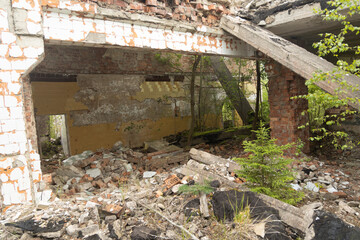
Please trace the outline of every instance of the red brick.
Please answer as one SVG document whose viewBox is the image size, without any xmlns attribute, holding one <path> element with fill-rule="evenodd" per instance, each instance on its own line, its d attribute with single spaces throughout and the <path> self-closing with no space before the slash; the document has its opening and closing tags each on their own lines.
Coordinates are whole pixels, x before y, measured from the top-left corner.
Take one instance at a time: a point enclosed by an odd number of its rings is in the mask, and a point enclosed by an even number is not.
<svg viewBox="0 0 360 240">
<path fill-rule="evenodd" d="M 205 9 L 204 8 L 202 4 L 201 3 L 197 3 L 196 5 L 196 9 L 201 10 Z"/>
<path fill-rule="evenodd" d="M 348 195 L 344 192 L 334 192 L 333 194 L 339 197 L 340 198 L 346 198 L 347 196 Z"/>
<path fill-rule="evenodd" d="M 208 10 L 216 10 L 216 5 L 215 4 L 211 4 L 208 6 Z"/>
<path fill-rule="evenodd" d="M 143 11 L 144 10 L 144 6 L 143 5 L 136 2 L 134 2 L 130 4 L 130 9 L 132 10 L 136 10 Z"/>
<path fill-rule="evenodd" d="M 114 0 L 114 4 L 122 8 L 126 8 L 127 7 L 127 3 L 121 0 Z"/>
<path fill-rule="evenodd" d="M 145 3 L 147 6 L 157 6 L 157 0 L 146 0 Z"/>
</svg>

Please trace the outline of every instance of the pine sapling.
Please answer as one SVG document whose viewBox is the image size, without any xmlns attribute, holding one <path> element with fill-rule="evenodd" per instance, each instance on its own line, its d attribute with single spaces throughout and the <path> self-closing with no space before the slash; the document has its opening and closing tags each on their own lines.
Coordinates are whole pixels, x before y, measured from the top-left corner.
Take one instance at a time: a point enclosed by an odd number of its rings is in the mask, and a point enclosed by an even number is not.
<svg viewBox="0 0 360 240">
<path fill-rule="evenodd" d="M 294 172 L 288 167 L 293 160 L 289 158 L 284 157 L 284 151 L 295 146 L 295 144 L 278 145 L 275 143 L 277 139 L 271 139 L 269 133 L 269 129 L 265 127 L 263 123 L 260 123 L 259 129 L 254 131 L 256 135 L 256 139 L 251 141 L 244 141 L 244 151 L 250 153 L 251 153 L 248 158 L 241 158 L 235 159 L 238 163 L 242 165 L 242 169 L 237 172 L 242 177 L 246 178 L 249 186 L 254 192 L 262 193 L 286 202 L 293 204 L 301 200 L 301 193 L 295 192 L 289 184 L 294 178 Z"/>
</svg>

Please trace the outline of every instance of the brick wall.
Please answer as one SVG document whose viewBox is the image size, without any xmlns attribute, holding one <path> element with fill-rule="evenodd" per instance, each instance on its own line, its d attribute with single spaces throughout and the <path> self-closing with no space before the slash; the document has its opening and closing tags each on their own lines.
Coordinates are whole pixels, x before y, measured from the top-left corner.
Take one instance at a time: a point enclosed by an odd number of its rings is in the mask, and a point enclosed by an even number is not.
<svg viewBox="0 0 360 240">
<path fill-rule="evenodd" d="M 41 60 L 43 52 L 43 42 L 41 24 L 41 11 L 39 1 L 35 0 L 19 0 L 17 1 L 0 1 L 0 181 L 1 187 L 2 203 L 6 205 L 19 203 L 27 201 L 33 200 L 35 195 L 35 187 L 33 183 L 41 180 L 40 159 L 34 144 L 28 136 L 35 134 L 29 125 L 31 123 L 31 116 L 26 114 L 26 111 L 30 111 L 30 104 L 25 103 L 24 98 L 27 93 L 23 84 L 23 77 Z"/>
<path fill-rule="evenodd" d="M 115 8 L 127 11 L 133 13 L 139 13 L 162 18 L 178 20 L 198 23 L 211 26 L 217 26 L 222 15 L 225 14 L 230 14 L 230 1 L 205 1 L 201 0 L 196 1 L 188 0 L 140 0 L 136 1 L 110 0 L 94 0 L 92 1 L 104 7 Z"/>
<path fill-rule="evenodd" d="M 305 143 L 303 150 L 303 152 L 309 152 L 309 129 L 298 129 L 299 126 L 305 124 L 308 118 L 307 114 L 303 115 L 302 112 L 307 109 L 308 105 L 306 100 L 302 99 L 291 99 L 291 97 L 300 95 L 307 94 L 307 88 L 305 85 L 305 80 L 301 77 L 287 68 L 274 61 L 270 61 L 266 66 L 266 71 L 269 78 L 269 91 L 270 117 L 271 137 L 277 138 L 279 144 L 284 144 L 293 142 L 297 142 L 299 138 Z M 293 149 L 289 152 L 294 153 L 295 149 Z"/>
</svg>

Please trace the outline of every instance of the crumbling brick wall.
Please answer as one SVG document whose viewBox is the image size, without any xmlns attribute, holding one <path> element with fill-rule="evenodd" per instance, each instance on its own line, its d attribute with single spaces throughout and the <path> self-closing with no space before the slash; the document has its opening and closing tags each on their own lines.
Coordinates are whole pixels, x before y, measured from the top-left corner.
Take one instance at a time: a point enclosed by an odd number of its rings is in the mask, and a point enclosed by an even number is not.
<svg viewBox="0 0 360 240">
<path fill-rule="evenodd" d="M 300 129 L 298 127 L 305 124 L 308 120 L 307 110 L 308 106 L 307 100 L 303 99 L 291 99 L 291 97 L 307 94 L 307 88 L 305 84 L 305 79 L 295 73 L 287 68 L 272 60 L 266 64 L 266 71 L 269 78 L 269 90 L 270 118 L 271 136 L 277 138 L 279 144 L 285 144 L 295 142 L 299 139 L 304 142 L 303 152 L 309 152 L 309 132 L 308 128 Z M 292 149 L 293 154 L 296 149 Z"/>
<path fill-rule="evenodd" d="M 43 42 L 41 24 L 41 11 L 39 1 L 35 0 L 20 0 L 18 1 L 0 1 L 0 172 L 2 203 L 6 205 L 19 203 L 27 201 L 34 200 L 35 192 L 37 187 L 34 183 L 41 180 L 40 159 L 34 143 L 29 136 L 34 136 L 35 133 L 27 120 L 31 120 L 31 107 L 23 100 L 32 96 L 24 96 L 31 93 L 24 91 L 26 87 L 23 83 L 24 76 L 42 59 L 43 50 Z"/>
<path fill-rule="evenodd" d="M 230 5 L 231 1 L 211 1 L 213 0 L 205 1 L 179 0 L 137 0 L 133 1 L 113 0 L 94 0 L 94 2 L 103 7 L 118 9 L 133 13 L 137 13 L 169 19 L 180 20 L 186 22 L 190 22 L 212 26 L 217 26 L 222 15 L 231 13 Z"/>
</svg>

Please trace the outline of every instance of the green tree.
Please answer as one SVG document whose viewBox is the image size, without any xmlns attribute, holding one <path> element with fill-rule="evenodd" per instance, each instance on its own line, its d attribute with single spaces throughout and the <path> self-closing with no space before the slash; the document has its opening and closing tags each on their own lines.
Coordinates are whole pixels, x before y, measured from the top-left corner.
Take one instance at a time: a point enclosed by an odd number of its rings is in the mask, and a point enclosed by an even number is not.
<svg viewBox="0 0 360 240">
<path fill-rule="evenodd" d="M 359 57 L 360 51 L 360 43 L 358 37 L 360 31 L 360 27 L 353 25 L 349 19 L 352 16 L 360 14 L 360 0 L 332 0 L 327 2 L 329 7 L 322 10 L 315 11 L 322 16 L 325 21 L 339 22 L 342 26 L 339 32 L 335 33 L 324 33 L 319 35 L 323 38 L 318 42 L 314 43 L 313 46 L 321 57 L 330 57 L 336 60 L 337 67 L 330 72 L 321 72 L 315 73 L 312 79 L 307 80 L 306 84 L 309 90 L 309 94 L 299 97 L 307 99 L 309 103 L 308 114 L 309 112 L 309 121 L 306 125 L 310 127 L 310 129 L 313 134 L 310 139 L 312 141 L 320 141 L 324 139 L 330 139 L 334 147 L 344 149 L 351 147 L 355 144 L 349 140 L 348 134 L 342 131 L 331 131 L 329 127 L 333 125 L 340 125 L 348 116 L 357 113 L 347 105 L 351 102 L 354 103 L 360 103 L 359 99 L 355 98 L 344 98 L 344 92 L 353 91 L 358 91 L 357 86 L 350 86 L 343 78 L 344 75 L 350 73 L 360 76 L 360 61 Z M 339 87 L 335 90 L 335 94 L 331 95 L 327 93 L 315 86 L 314 82 L 329 80 L 338 83 Z M 332 108 L 337 108 L 342 110 L 340 114 L 329 114 L 325 111 Z M 355 36 L 357 41 L 353 42 L 347 41 L 351 38 Z M 307 126 L 300 126 L 303 128 Z"/>
<path fill-rule="evenodd" d="M 244 151 L 251 154 L 246 158 L 241 158 L 235 159 L 243 168 L 237 172 L 239 175 L 247 180 L 247 184 L 251 189 L 253 191 L 265 194 L 286 202 L 290 204 L 294 204 L 302 199 L 302 194 L 293 190 L 289 184 L 294 178 L 294 172 L 289 168 L 289 164 L 294 160 L 284 157 L 284 151 L 295 146 L 294 144 L 278 145 L 276 143 L 276 139 L 271 139 L 269 133 L 269 128 L 264 127 L 264 125 L 261 121 L 259 129 L 254 131 L 256 134 L 256 139 L 251 141 L 244 141 L 243 145 L 244 147 Z"/>
</svg>

